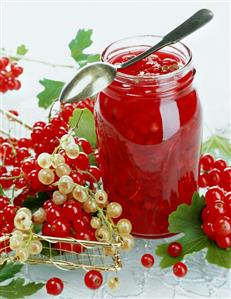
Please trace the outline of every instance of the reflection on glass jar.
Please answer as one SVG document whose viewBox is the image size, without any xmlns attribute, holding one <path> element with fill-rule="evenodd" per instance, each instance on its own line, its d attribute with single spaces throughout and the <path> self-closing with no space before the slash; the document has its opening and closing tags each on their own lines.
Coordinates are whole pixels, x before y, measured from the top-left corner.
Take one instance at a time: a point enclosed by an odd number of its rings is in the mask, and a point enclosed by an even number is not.
<svg viewBox="0 0 231 299">
<path fill-rule="evenodd" d="M 167 47 L 142 61 L 118 73 L 116 78 L 111 85 L 98 95 L 95 110 L 98 141 L 103 172 L 103 178 L 104 186 L 109 195 L 111 201 L 115 200 L 121 203 L 124 211 L 122 216 L 130 219 L 133 225 L 133 235 L 152 238 L 164 237 L 168 235 L 168 215 L 182 203 L 190 203 L 193 192 L 197 190 L 198 165 L 201 137 L 201 110 L 197 93 L 193 86 L 195 71 L 192 64 L 190 50 L 180 42 L 177 45 Z M 115 64 L 122 62 L 143 51 L 148 47 L 156 43 L 160 38 L 156 36 L 140 36 L 123 40 L 110 45 L 104 52 L 101 59 Z"/>
</svg>

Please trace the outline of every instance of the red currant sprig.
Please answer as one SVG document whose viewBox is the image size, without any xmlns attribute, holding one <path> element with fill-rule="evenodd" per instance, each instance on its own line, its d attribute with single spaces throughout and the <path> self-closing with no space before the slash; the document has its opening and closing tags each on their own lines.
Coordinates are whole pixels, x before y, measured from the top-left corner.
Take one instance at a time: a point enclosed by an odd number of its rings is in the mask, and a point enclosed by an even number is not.
<svg viewBox="0 0 231 299">
<path fill-rule="evenodd" d="M 231 167 L 227 166 L 227 164 L 223 159 L 219 159 L 215 160 L 211 154 L 207 153 L 206 153 L 201 156 L 200 161 L 200 165 L 201 173 L 199 177 L 198 182 L 199 187 L 203 188 L 207 187 L 218 186 L 222 188 L 227 192 L 231 191 Z"/>
<path fill-rule="evenodd" d="M 4 93 L 10 90 L 16 90 L 20 89 L 21 85 L 20 81 L 17 78 L 22 74 L 23 70 L 23 68 L 19 66 L 15 63 L 11 63 L 8 57 L 3 57 L 1 58 L 0 59 L 0 92 Z"/>
<path fill-rule="evenodd" d="M 212 187 L 208 189 L 205 195 L 206 205 L 201 214 L 202 224 L 202 228 L 204 232 L 210 239 L 215 241 L 218 247 L 225 249 L 231 248 L 231 192 L 225 192 L 222 188 L 218 187 Z"/>
</svg>

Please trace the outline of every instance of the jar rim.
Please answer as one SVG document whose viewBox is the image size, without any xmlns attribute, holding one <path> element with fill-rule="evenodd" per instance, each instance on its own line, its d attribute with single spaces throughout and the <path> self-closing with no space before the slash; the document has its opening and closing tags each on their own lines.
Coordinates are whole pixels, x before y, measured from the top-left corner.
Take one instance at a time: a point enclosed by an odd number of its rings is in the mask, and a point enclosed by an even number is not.
<svg viewBox="0 0 231 299">
<path fill-rule="evenodd" d="M 187 55 L 187 59 L 184 65 L 182 66 L 178 69 L 172 72 L 165 74 L 147 74 L 140 76 L 123 73 L 118 71 L 116 76 L 118 76 L 125 79 L 137 79 L 137 78 L 146 80 L 151 79 L 149 80 L 157 79 L 155 80 L 162 79 L 166 79 L 170 78 L 174 76 L 179 76 L 185 72 L 190 66 L 192 62 L 192 53 L 188 46 L 181 42 L 178 42 L 168 46 L 169 47 L 176 49 L 180 52 L 181 51 L 175 47 L 178 45 L 182 46 L 184 50 L 186 50 Z M 113 42 L 106 47 L 103 51 L 101 55 L 101 59 L 103 62 L 110 63 L 110 62 L 107 58 L 110 53 L 111 55 L 110 48 L 114 46 L 118 43 L 127 41 L 136 38 L 163 38 L 163 36 L 161 35 L 154 35 L 148 34 L 150 35 L 139 35 L 126 37 Z M 138 45 L 132 45 L 135 46 L 140 46 Z M 116 49 L 119 50 L 119 48 Z"/>
</svg>

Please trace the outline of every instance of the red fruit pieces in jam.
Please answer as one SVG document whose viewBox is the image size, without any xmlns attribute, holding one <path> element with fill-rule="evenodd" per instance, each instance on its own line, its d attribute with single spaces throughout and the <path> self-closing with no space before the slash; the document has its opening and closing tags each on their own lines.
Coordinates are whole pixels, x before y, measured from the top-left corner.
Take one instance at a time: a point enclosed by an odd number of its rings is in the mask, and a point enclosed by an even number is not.
<svg viewBox="0 0 231 299">
<path fill-rule="evenodd" d="M 173 54 L 161 51 L 157 51 L 156 53 L 149 56 L 134 64 L 133 65 L 120 70 L 120 72 L 130 75 L 136 76 L 153 75 L 151 74 L 158 75 L 162 75 L 173 72 L 183 66 L 184 62 L 177 56 Z M 143 49 L 138 51 L 127 52 L 119 56 L 114 57 L 110 63 L 116 64 L 120 64 L 129 60 L 137 56 L 148 48 Z"/>
</svg>

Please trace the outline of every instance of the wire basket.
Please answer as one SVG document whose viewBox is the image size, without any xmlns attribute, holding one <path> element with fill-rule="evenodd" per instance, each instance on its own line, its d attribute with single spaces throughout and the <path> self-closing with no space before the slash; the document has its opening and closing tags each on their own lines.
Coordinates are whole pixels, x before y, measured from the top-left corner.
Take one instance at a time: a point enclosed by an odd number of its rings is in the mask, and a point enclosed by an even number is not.
<svg viewBox="0 0 231 299">
<path fill-rule="evenodd" d="M 95 241 L 79 240 L 72 238 L 60 238 L 48 236 L 45 236 L 33 233 L 33 239 L 37 239 L 43 243 L 43 249 L 40 255 L 30 255 L 25 263 L 36 265 L 52 265 L 63 270 L 72 270 L 77 268 L 81 268 L 86 270 L 95 269 L 101 271 L 118 271 L 122 266 L 120 255 L 120 248 L 122 244 L 121 239 L 116 231 L 113 231 L 113 238 L 114 242 L 105 242 Z M 13 114 L 0 108 L 1 119 L 0 136 L 15 138 L 28 137 L 32 128 L 32 127 Z M 18 259 L 14 251 L 11 250 L 9 246 L 11 234 L 6 234 L 0 238 L 0 264 L 6 261 L 15 261 Z M 80 253 L 75 252 L 72 250 L 63 249 L 60 244 L 65 243 L 71 244 L 70 248 L 76 246 L 80 246 L 82 249 Z"/>
<path fill-rule="evenodd" d="M 33 238 L 43 242 L 43 250 L 41 254 L 37 255 L 30 255 L 26 262 L 26 263 L 34 265 L 53 265 L 62 270 L 73 270 L 78 268 L 82 268 L 86 270 L 95 269 L 101 271 L 118 271 L 122 266 L 119 250 L 121 243 L 112 243 L 93 241 L 78 240 L 73 238 L 59 238 L 44 236 L 33 234 Z M 0 259 L 1 264 L 7 261 L 16 261 L 17 259 L 15 252 L 10 250 L 9 243 L 11 235 L 5 235 L 0 238 L 0 242 L 2 245 L 0 251 L 1 256 Z M 55 249 L 52 245 L 57 244 L 61 242 L 68 243 L 74 246 L 81 246 L 83 252 L 79 253 L 56 247 Z M 112 249 L 113 255 L 108 255 L 107 251 L 111 252 Z"/>
</svg>

